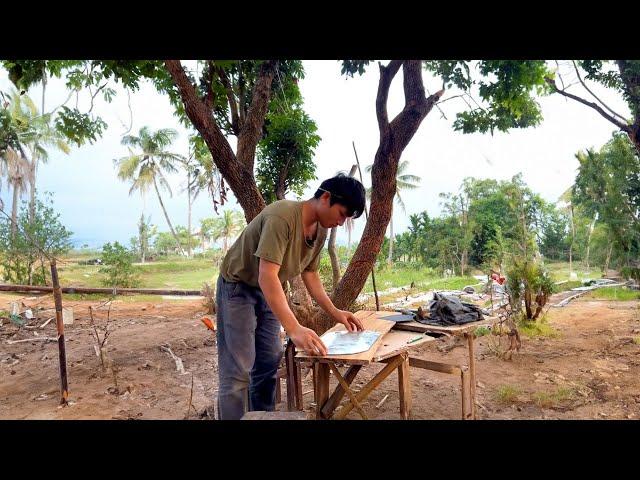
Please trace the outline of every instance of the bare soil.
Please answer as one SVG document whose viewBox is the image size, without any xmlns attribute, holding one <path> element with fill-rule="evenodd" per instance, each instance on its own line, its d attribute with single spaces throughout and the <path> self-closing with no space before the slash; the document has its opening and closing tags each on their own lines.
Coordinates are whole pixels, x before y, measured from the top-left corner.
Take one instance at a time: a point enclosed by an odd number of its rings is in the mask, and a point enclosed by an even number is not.
<svg viewBox="0 0 640 480">
<path fill-rule="evenodd" d="M 217 385 L 217 357 L 214 333 L 207 329 L 200 320 L 205 311 L 201 300 L 161 300 L 152 302 L 113 301 L 110 314 L 110 337 L 106 346 L 107 362 L 105 369 L 95 352 L 88 307 L 102 304 L 97 300 L 65 301 L 65 306 L 74 308 L 75 322 L 65 327 L 70 404 L 60 407 L 60 384 L 57 342 L 35 341 L 11 344 L 15 340 L 56 336 L 55 319 L 42 329 L 38 327 L 55 314 L 53 310 L 43 311 L 24 328 L 4 320 L 0 330 L 0 419 L 213 419 Z M 640 344 L 640 302 L 596 301 L 581 297 L 562 308 L 550 308 L 547 323 L 559 332 L 556 337 L 523 337 L 522 349 L 509 360 L 503 360 L 494 353 L 497 337 L 486 335 L 476 340 L 478 419 L 617 419 L 640 418 Z M 449 375 L 411 368 L 412 419 L 460 419 L 459 379 Z M 367 414 L 374 419 L 399 419 L 397 376 L 393 373 L 363 402 Z M 465 362 L 467 345 L 447 339 L 439 339 L 412 350 L 412 355 L 431 360 L 452 363 Z M 21 301 L 26 307 L 53 308 L 53 297 L 0 294 L 0 309 L 9 310 L 11 301 Z M 360 388 L 381 369 L 380 363 L 364 367 L 354 383 L 354 389 Z M 313 414 L 312 378 L 309 374 L 303 381 L 305 410 Z M 161 348 L 164 344 L 183 361 L 185 373 L 179 372 L 172 356 Z M 96 312 L 96 324 L 103 328 L 108 310 L 104 307 Z M 347 418 L 360 418 L 354 409 Z M 285 403 L 278 403 L 277 410 L 286 410 Z M 283 381 L 282 399 L 287 399 Z M 376 407 L 386 395 L 385 403 Z"/>
</svg>

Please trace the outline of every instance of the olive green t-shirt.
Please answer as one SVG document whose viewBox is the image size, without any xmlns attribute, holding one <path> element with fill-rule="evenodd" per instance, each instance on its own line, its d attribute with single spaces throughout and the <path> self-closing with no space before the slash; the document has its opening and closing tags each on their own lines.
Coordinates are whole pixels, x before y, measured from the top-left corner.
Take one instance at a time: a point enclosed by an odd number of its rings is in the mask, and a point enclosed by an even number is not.
<svg viewBox="0 0 640 480">
<path fill-rule="evenodd" d="M 227 252 L 220 269 L 220 273 L 225 280 L 235 282 L 240 281 L 258 288 L 259 262 L 261 258 L 280 265 L 278 276 L 282 284 L 305 271 L 318 271 L 320 254 L 326 240 L 327 230 L 318 223 L 316 238 L 312 245 L 308 246 L 304 236 L 302 221 L 302 202 L 287 200 L 281 200 L 268 205 L 252 220 Z"/>
</svg>

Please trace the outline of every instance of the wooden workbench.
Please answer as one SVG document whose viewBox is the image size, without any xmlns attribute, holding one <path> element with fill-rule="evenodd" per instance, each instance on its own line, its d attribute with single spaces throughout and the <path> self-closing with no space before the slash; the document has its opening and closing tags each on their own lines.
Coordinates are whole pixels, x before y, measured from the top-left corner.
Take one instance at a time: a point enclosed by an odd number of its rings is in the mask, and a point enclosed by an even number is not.
<svg viewBox="0 0 640 480">
<path fill-rule="evenodd" d="M 476 419 L 476 366 L 474 342 L 476 338 L 475 331 L 478 327 L 485 326 L 491 327 L 499 319 L 496 317 L 487 317 L 483 320 L 462 325 L 443 326 L 424 324 L 416 321 L 396 323 L 394 328 L 398 330 L 431 334 L 436 334 L 457 337 L 463 337 L 466 341 L 468 349 L 468 365 L 451 365 L 414 358 L 409 359 L 411 366 L 453 374 L 459 374 L 461 378 L 462 414 L 462 419 Z M 382 319 L 398 315 L 398 312 L 374 312 L 377 318 Z M 468 405 L 465 398 L 469 399 Z"/>
<path fill-rule="evenodd" d="M 459 326 L 446 326 L 428 325 L 413 321 L 409 322 L 392 322 L 384 318 L 399 316 L 397 312 L 360 311 L 355 314 L 363 323 L 365 329 L 379 331 L 383 334 L 366 353 L 350 355 L 329 355 L 322 357 L 312 356 L 300 353 L 294 356 L 298 367 L 301 362 L 311 362 L 314 375 L 314 391 L 316 406 L 316 418 L 343 418 L 355 407 L 363 418 L 367 418 L 360 403 L 386 378 L 396 369 L 398 370 L 398 385 L 400 400 L 400 414 L 403 419 L 409 418 L 411 407 L 410 366 L 458 376 L 461 383 L 461 419 L 476 419 L 475 401 L 476 371 L 474 347 L 475 329 L 484 325 L 492 325 L 496 319 L 490 318 L 481 321 Z M 468 365 L 455 365 L 416 358 L 409 355 L 409 350 L 436 339 L 428 334 L 433 334 L 465 337 L 468 348 Z M 348 388 L 362 367 L 375 362 L 387 363 L 385 367 L 366 385 L 356 395 Z M 329 395 L 329 379 L 331 371 L 340 382 L 333 394 Z M 351 401 L 337 413 L 333 414 L 346 393 Z M 349 367 L 343 376 L 338 370 L 338 365 L 345 365 Z M 330 331 L 339 331 L 346 329 L 340 324 L 333 327 Z M 423 338 L 416 340 L 418 333 L 424 334 Z"/>
<path fill-rule="evenodd" d="M 361 311 L 355 314 L 362 322 L 365 329 L 381 332 L 380 336 L 369 350 L 358 354 L 344 355 L 310 356 L 303 352 L 298 353 L 295 358 L 295 362 L 311 362 L 314 375 L 314 391 L 316 407 L 316 418 L 328 418 L 343 419 L 354 407 L 364 419 L 368 418 L 361 403 L 373 390 L 395 370 L 398 370 L 398 385 L 400 400 L 400 414 L 403 419 L 409 419 L 411 408 L 411 393 L 408 350 L 435 339 L 427 335 L 417 336 L 415 332 L 391 330 L 397 323 L 378 317 L 377 312 Z M 375 362 L 387 364 L 357 394 L 351 391 L 350 386 L 362 366 Z M 330 371 L 340 382 L 334 392 L 330 394 L 329 387 Z M 342 407 L 339 412 L 333 414 L 346 393 L 351 401 Z M 344 331 L 345 327 L 340 323 L 328 331 Z M 339 365 L 348 367 L 344 376 L 338 369 Z"/>
</svg>

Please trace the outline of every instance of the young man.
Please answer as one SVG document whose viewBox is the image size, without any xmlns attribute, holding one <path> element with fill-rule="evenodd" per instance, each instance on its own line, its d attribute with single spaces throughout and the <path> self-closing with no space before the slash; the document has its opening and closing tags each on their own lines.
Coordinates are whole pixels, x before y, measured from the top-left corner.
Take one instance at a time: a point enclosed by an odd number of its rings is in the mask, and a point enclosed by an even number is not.
<svg viewBox="0 0 640 480">
<path fill-rule="evenodd" d="M 337 309 L 326 294 L 318 273 L 320 253 L 326 240 L 327 229 L 343 224 L 348 217 L 358 218 L 362 214 L 365 204 L 365 190 L 360 182 L 343 174 L 324 181 L 311 199 L 301 202 L 282 200 L 270 204 L 252 220 L 232 246 L 223 260 L 217 284 L 217 340 L 219 379 L 218 410 L 220 419 L 240 419 L 247 410 L 273 411 L 275 406 L 276 373 L 283 353 L 280 331 L 281 325 L 298 349 L 314 354 L 326 355 L 326 347 L 314 331 L 301 325 L 289 307 L 283 288 L 284 283 L 300 274 L 307 289 L 322 309 L 338 322 L 344 324 L 349 331 L 362 330 L 362 324 L 352 313 Z"/>
</svg>

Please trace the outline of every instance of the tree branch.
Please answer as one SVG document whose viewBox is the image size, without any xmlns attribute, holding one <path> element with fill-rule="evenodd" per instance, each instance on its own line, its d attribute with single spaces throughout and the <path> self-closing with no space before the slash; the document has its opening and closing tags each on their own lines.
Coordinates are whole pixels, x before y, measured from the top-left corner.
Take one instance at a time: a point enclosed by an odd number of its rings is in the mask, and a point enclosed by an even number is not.
<svg viewBox="0 0 640 480">
<path fill-rule="evenodd" d="M 187 77 L 179 60 L 165 60 L 165 66 L 169 72 L 178 90 L 185 108 L 185 112 L 206 143 L 212 155 L 212 159 L 221 174 L 233 191 L 245 214 L 248 223 L 264 208 L 265 204 L 256 186 L 253 171 L 253 157 L 257 140 L 253 144 L 250 168 L 239 162 L 228 142 L 213 118 L 212 113 L 197 94 L 195 87 Z M 240 153 L 243 141 L 247 141 L 241 132 L 238 142 L 238 152 Z M 263 124 L 259 124 L 259 132 Z M 266 104 L 263 109 L 266 113 Z"/>
<path fill-rule="evenodd" d="M 629 133 L 630 127 L 626 123 L 624 124 L 619 121 L 610 115 L 606 112 L 598 105 L 594 103 L 572 94 L 563 90 L 559 90 L 555 82 L 552 78 L 546 78 L 546 82 L 553 88 L 555 92 L 572 99 L 582 104 L 590 107 L 598 112 L 605 118 L 622 130 Z"/>
<path fill-rule="evenodd" d="M 214 73 L 214 65 L 212 60 L 208 60 L 207 65 L 208 63 L 208 70 L 209 78 L 205 82 L 207 89 L 204 96 L 203 100 L 205 104 L 209 110 L 213 110 L 215 102 L 215 94 L 213 89 Z"/>
<path fill-rule="evenodd" d="M 399 70 L 403 62 L 399 60 L 393 60 L 386 67 L 381 64 L 379 65 L 380 71 L 380 77 L 377 97 L 376 100 L 376 111 L 381 137 L 389 127 L 387 108 L 388 93 L 392 81 Z"/>
<path fill-rule="evenodd" d="M 627 119 L 614 111 L 609 107 L 598 97 L 590 90 L 581 77 L 579 71 L 578 67 L 573 59 L 572 62 L 577 75 L 577 77 L 582 86 L 599 102 L 610 112 L 617 117 L 623 121 L 627 122 Z"/>
<path fill-rule="evenodd" d="M 252 99 L 246 115 L 244 123 L 240 127 L 240 133 L 238 140 L 237 158 L 247 169 L 253 172 L 254 160 L 256 147 L 262 135 L 262 130 L 271 95 L 271 86 L 275 73 L 276 68 L 278 68 L 278 60 L 268 60 L 263 63 L 260 68 L 260 72 L 254 86 L 252 93 Z M 240 102 L 244 101 L 241 97 Z"/>
<path fill-rule="evenodd" d="M 225 89 L 226 94 L 229 104 L 232 119 L 231 123 L 232 129 L 235 135 L 238 136 L 240 132 L 241 125 L 239 119 L 238 105 L 235 98 L 229 79 L 225 71 L 220 67 L 216 67 L 216 71 Z"/>
</svg>

